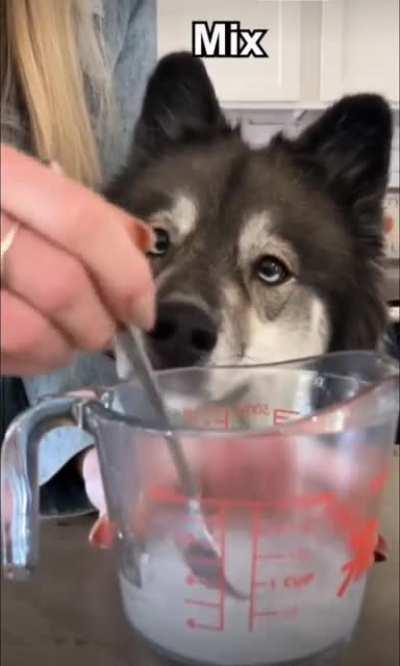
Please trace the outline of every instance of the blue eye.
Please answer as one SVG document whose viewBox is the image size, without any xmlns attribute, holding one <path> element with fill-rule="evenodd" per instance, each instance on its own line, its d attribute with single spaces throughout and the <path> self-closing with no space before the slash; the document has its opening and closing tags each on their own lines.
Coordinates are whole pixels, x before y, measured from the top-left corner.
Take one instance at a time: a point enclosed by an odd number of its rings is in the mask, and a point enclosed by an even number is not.
<svg viewBox="0 0 400 666">
<path fill-rule="evenodd" d="M 154 227 L 153 230 L 156 238 L 154 246 L 149 252 L 150 256 L 159 257 L 164 256 L 168 252 L 170 245 L 170 237 L 168 233 L 164 228 Z"/>
<path fill-rule="evenodd" d="M 257 276 L 262 282 L 271 287 L 283 284 L 290 276 L 290 272 L 284 263 L 279 259 L 271 255 L 266 255 L 259 260 L 256 266 L 256 272 Z"/>
</svg>

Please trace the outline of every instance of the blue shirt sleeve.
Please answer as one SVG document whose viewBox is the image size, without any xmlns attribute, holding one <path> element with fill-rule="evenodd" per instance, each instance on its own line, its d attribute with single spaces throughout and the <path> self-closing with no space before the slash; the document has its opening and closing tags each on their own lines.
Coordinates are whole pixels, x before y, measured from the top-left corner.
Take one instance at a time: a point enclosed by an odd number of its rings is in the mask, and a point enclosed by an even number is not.
<svg viewBox="0 0 400 666">
<path fill-rule="evenodd" d="M 106 181 L 116 174 L 125 162 L 131 143 L 134 127 L 139 116 L 148 79 L 157 59 L 157 5 L 155 0 L 106 0 L 104 4 L 104 32 L 110 61 L 118 127 L 101 142 L 101 153 Z"/>
</svg>

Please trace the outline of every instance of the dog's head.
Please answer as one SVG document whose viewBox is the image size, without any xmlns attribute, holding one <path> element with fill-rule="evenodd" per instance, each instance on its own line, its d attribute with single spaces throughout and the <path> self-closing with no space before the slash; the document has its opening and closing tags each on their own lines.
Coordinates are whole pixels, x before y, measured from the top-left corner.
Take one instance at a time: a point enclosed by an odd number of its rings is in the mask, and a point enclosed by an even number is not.
<svg viewBox="0 0 400 666">
<path fill-rule="evenodd" d="M 150 224 L 159 238 L 151 258 L 158 287 L 158 324 L 145 339 L 155 367 L 183 366 L 204 363 L 212 364 L 270 362 L 318 354 L 328 350 L 375 347 L 385 326 L 385 308 L 380 292 L 380 261 L 382 249 L 382 201 L 387 181 L 391 136 L 391 111 L 378 95 L 361 95 L 344 98 L 327 111 L 295 141 L 278 134 L 266 148 L 251 150 L 225 120 L 202 62 L 183 52 L 162 59 L 150 80 L 127 167 L 108 189 L 107 197 Z"/>
</svg>

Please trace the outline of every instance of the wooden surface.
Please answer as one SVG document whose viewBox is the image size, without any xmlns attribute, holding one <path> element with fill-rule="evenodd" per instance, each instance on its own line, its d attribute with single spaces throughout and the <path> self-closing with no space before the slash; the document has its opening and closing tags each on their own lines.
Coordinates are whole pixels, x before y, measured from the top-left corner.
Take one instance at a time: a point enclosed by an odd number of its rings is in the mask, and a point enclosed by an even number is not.
<svg viewBox="0 0 400 666">
<path fill-rule="evenodd" d="M 2 625 L 1 666 L 72 666 L 165 666 L 169 663 L 156 657 L 135 637 L 123 618 L 113 572 L 113 557 L 111 553 L 95 552 L 87 546 L 86 539 L 90 520 L 82 519 L 68 523 L 44 522 L 42 529 L 42 553 L 40 569 L 32 582 L 20 584 L 2 583 Z M 343 666 L 396 666 L 399 662 L 399 467 L 399 456 L 393 459 L 393 479 L 386 493 L 382 515 L 382 530 L 390 546 L 390 562 L 375 567 L 370 580 L 364 612 L 355 638 L 347 653 Z"/>
</svg>

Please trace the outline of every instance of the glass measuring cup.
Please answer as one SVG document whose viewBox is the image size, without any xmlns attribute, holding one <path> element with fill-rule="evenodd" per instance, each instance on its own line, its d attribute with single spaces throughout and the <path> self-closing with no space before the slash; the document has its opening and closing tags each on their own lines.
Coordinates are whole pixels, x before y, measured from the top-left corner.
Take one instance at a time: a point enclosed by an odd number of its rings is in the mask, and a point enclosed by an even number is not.
<svg viewBox="0 0 400 666">
<path fill-rule="evenodd" d="M 38 502 L 37 469 L 41 438 L 46 431 L 66 422 L 80 425 L 94 436 L 99 453 L 110 518 L 116 530 L 121 594 L 127 619 L 156 649 L 185 663 L 239 666 L 336 664 L 343 645 L 349 640 L 358 618 L 378 532 L 378 507 L 389 465 L 398 412 L 398 367 L 389 358 L 369 352 L 349 352 L 269 366 L 217 368 L 193 368 L 159 373 L 158 380 L 175 428 L 202 489 L 202 508 L 209 527 L 219 545 L 225 574 L 221 581 L 209 581 L 206 561 L 199 552 L 195 576 L 182 554 L 191 542 L 186 506 L 166 444 L 140 386 L 134 382 L 98 391 L 96 400 L 68 396 L 46 401 L 21 416 L 9 429 L 2 451 L 2 503 L 3 565 L 7 574 L 14 577 L 36 565 L 38 553 Z M 231 595 L 223 580 L 228 580 L 241 595 Z"/>
</svg>

